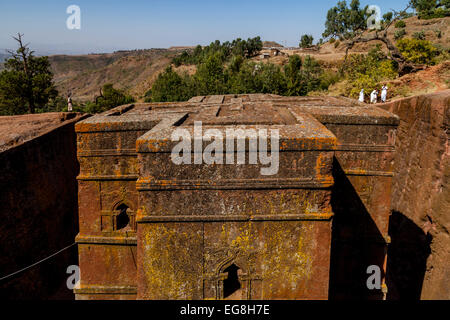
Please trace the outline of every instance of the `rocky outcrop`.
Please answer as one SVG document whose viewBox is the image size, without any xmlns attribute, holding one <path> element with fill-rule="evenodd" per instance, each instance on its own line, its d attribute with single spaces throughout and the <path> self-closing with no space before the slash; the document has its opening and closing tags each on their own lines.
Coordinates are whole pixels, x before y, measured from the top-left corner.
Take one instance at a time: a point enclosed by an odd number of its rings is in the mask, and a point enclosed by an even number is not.
<svg viewBox="0 0 450 320">
<path fill-rule="evenodd" d="M 394 101 L 381 107 L 401 117 L 396 144 L 396 153 L 392 194 L 392 214 L 390 224 L 391 243 L 388 255 L 388 275 L 389 297 L 393 299 L 450 299 L 450 233 L 450 190 L 449 186 L 450 166 L 449 130 L 450 112 L 450 89 L 441 92 Z"/>
<path fill-rule="evenodd" d="M 76 156 L 76 138 L 74 128 L 75 123 L 84 117 L 80 114 L 72 113 L 49 113 L 7 117 L 0 117 L 0 222 L 0 299 L 73 299 L 73 292 L 66 287 L 67 267 L 78 263 L 77 254 L 77 247 L 73 246 L 57 255 L 21 272 L 5 277 L 48 257 L 74 242 L 74 238 L 78 231 L 77 178 L 79 167 Z"/>
</svg>

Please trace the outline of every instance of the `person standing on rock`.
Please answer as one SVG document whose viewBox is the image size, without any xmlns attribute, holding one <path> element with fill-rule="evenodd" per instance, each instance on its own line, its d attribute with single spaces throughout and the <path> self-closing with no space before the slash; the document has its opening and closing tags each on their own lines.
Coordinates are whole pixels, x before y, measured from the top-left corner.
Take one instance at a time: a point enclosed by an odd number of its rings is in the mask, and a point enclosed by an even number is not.
<svg viewBox="0 0 450 320">
<path fill-rule="evenodd" d="M 381 92 L 381 100 L 384 104 L 386 101 L 387 97 L 387 93 L 388 87 L 385 85 L 383 85 Z"/>
<path fill-rule="evenodd" d="M 359 101 L 363 103 L 364 103 L 364 90 L 363 88 L 360 92 L 359 97 Z"/>
<path fill-rule="evenodd" d="M 378 95 L 378 93 L 376 89 L 374 89 L 371 94 L 370 97 L 370 102 L 373 104 L 377 103 Z"/>
<path fill-rule="evenodd" d="M 69 95 L 67 100 L 68 104 L 68 112 L 72 112 L 73 106 L 72 107 L 72 102 L 71 95 Z"/>
</svg>

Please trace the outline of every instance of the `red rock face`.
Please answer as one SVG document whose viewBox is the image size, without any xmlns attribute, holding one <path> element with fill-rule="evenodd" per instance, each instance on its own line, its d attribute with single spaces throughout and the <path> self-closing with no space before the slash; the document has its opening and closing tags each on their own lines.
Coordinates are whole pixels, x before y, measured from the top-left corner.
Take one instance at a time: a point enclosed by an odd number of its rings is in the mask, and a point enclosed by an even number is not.
<svg viewBox="0 0 450 320">
<path fill-rule="evenodd" d="M 79 180 L 79 207 L 80 233 L 77 237 L 81 270 L 81 287 L 75 291 L 79 299 L 102 298 L 127 299 L 316 299 L 366 297 L 381 298 L 381 290 L 369 291 L 366 286 L 368 265 L 376 265 L 385 271 L 385 263 L 395 134 L 398 118 L 384 110 L 333 98 L 286 98 L 270 95 L 223 96 L 196 97 L 185 103 L 145 104 L 120 107 L 77 124 L 78 153 L 81 169 Z M 242 139 L 248 146 L 227 153 L 227 143 L 223 141 L 213 156 L 224 160 L 208 163 L 199 153 L 208 149 L 208 141 L 194 138 L 200 120 L 205 129 L 225 138 L 229 129 L 278 131 L 279 137 L 276 144 L 269 136 L 262 139 L 278 156 L 277 169 L 270 174 L 264 173 L 264 163 L 249 160 L 258 158 L 248 139 Z M 175 164 L 171 153 L 178 142 L 171 139 L 180 130 L 193 138 L 186 162 Z M 229 154 L 237 156 L 244 153 L 244 163 L 225 163 Z"/>
<path fill-rule="evenodd" d="M 73 243 L 78 230 L 77 186 L 76 177 L 79 171 L 79 166 L 76 160 L 76 144 L 75 123 L 83 118 L 79 113 L 51 113 L 6 117 L 0 117 L 0 204 L 0 272 L 2 277 L 31 265 Z M 78 264 L 76 245 L 60 254 L 40 264 L 0 281 L 0 296 L 3 300 L 20 299 L 73 299 L 74 295 L 66 286 L 67 275 L 66 270 L 68 266 Z"/>
<path fill-rule="evenodd" d="M 401 119 L 396 141 L 395 172 L 392 189 L 392 207 L 393 213 L 390 224 L 392 243 L 390 247 L 388 268 L 390 295 L 392 299 L 450 299 L 450 271 L 448 262 L 450 258 L 449 250 L 450 244 L 448 233 L 450 205 L 449 182 L 450 167 L 449 163 L 450 155 L 448 140 L 450 117 L 450 89 L 443 92 L 409 98 L 382 105 L 383 108 L 398 115 Z"/>
</svg>

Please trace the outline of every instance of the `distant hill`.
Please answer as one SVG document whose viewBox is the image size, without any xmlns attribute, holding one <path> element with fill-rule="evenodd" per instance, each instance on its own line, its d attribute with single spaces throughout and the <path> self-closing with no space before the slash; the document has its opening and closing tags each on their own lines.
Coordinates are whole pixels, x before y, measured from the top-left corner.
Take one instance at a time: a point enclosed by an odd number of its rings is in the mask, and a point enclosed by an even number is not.
<svg viewBox="0 0 450 320">
<path fill-rule="evenodd" d="M 282 45 L 274 41 L 263 41 L 263 47 L 283 47 Z"/>
<path fill-rule="evenodd" d="M 74 100 L 83 101 L 92 100 L 99 93 L 99 89 L 106 83 L 113 83 L 116 88 L 124 89 L 138 99 L 144 95 L 158 75 L 170 62 L 172 58 L 179 52 L 178 50 L 158 49 L 150 49 L 146 50 L 120 51 L 112 53 L 81 55 L 54 55 L 49 57 L 54 75 L 54 80 L 60 94 L 65 96 L 71 91 Z"/>
</svg>

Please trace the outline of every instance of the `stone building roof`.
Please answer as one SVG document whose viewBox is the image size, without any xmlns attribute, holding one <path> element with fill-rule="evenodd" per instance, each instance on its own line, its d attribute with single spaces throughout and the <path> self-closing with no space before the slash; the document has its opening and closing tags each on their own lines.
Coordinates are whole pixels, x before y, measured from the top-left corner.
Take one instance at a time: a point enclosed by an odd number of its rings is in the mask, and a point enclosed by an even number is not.
<svg viewBox="0 0 450 320">
<path fill-rule="evenodd" d="M 16 146 L 49 132 L 62 125 L 67 124 L 68 121 L 77 121 L 81 119 L 82 115 L 78 113 L 59 113 L 55 112 L 53 113 L 31 114 L 12 116 L 0 116 L 0 152 Z"/>
</svg>

